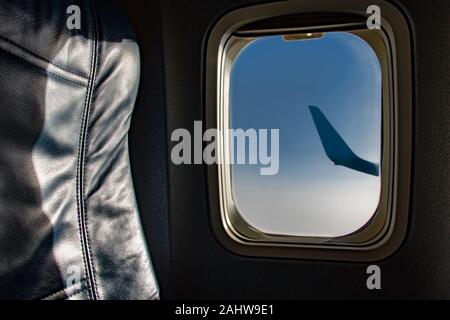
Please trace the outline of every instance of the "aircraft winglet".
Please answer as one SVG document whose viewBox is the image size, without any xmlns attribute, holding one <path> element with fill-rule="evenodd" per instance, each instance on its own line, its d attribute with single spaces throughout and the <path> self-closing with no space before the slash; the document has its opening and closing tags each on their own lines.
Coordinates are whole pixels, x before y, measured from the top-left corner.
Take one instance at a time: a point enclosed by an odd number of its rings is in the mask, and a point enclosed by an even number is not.
<svg viewBox="0 0 450 320">
<path fill-rule="evenodd" d="M 327 156 L 334 164 L 344 166 L 351 169 L 375 176 L 379 176 L 379 165 L 375 163 L 370 162 L 359 157 L 355 154 L 336 130 L 317 106 L 309 106 L 309 108 L 324 149 Z"/>
</svg>

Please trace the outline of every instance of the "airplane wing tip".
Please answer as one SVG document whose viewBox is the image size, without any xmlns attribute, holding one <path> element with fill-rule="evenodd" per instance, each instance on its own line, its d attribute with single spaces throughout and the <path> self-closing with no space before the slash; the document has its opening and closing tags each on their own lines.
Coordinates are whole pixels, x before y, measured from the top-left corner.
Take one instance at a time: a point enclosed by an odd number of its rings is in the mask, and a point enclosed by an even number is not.
<svg viewBox="0 0 450 320">
<path fill-rule="evenodd" d="M 355 154 L 322 112 L 319 107 L 311 105 L 307 105 L 313 118 L 315 126 L 320 138 L 325 152 L 329 159 L 336 165 L 344 166 L 348 168 L 375 176 L 379 176 L 379 164 L 370 162 L 359 157 Z"/>
</svg>

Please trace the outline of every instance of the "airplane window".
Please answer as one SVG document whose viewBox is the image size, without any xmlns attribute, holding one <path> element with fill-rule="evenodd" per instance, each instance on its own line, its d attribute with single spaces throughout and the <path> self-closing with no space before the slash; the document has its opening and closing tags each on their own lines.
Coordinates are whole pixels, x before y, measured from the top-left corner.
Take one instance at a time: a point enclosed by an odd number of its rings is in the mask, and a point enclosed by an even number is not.
<svg viewBox="0 0 450 320">
<path fill-rule="evenodd" d="M 379 204 L 381 189 L 382 137 L 382 74 L 379 59 L 370 45 L 362 38 L 350 32 L 328 32 L 287 35 L 271 35 L 244 39 L 230 66 L 227 103 L 229 132 L 230 184 L 232 201 L 238 214 L 251 230 L 265 234 L 323 238 L 334 238 L 350 235 L 370 224 Z M 239 128 L 245 133 L 245 148 L 239 142 Z"/>
<path fill-rule="evenodd" d="M 208 159 L 207 169 L 211 226 L 218 240 L 232 252 L 245 256 L 356 261 L 374 261 L 390 255 L 399 248 L 406 234 L 409 208 L 413 109 L 412 90 L 411 48 L 408 24 L 401 12 L 391 6 L 384 6 L 382 23 L 375 27 L 368 24 L 366 9 L 361 10 L 359 2 L 343 1 L 326 4 L 309 2 L 281 2 L 238 9 L 225 15 L 213 27 L 207 41 L 205 67 L 205 142 L 212 136 L 204 151 Z"/>
</svg>

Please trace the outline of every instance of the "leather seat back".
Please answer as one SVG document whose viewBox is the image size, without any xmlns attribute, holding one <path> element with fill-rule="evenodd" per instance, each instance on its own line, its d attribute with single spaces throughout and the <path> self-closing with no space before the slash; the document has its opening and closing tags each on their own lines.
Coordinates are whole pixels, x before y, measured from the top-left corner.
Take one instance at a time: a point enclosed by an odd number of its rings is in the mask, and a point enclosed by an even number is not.
<svg viewBox="0 0 450 320">
<path fill-rule="evenodd" d="M 125 18 L 120 14 L 111 1 L 93 0 L 70 1 L 66 0 L 0 0 L 0 7 L 0 195 L 0 299 L 64 298 L 81 299 L 158 299 L 159 293 L 140 223 L 130 171 L 128 155 L 128 128 L 138 88 L 140 65 L 137 41 Z M 77 4 L 81 14 L 81 28 L 70 30 L 67 26 L 67 7 Z"/>
</svg>

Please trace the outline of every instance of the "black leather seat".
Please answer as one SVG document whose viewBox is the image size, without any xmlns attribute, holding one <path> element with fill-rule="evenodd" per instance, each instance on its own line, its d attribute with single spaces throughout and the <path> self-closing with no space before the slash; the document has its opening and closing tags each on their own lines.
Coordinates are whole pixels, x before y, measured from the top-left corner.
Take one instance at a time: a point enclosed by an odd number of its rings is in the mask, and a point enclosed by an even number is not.
<svg viewBox="0 0 450 320">
<path fill-rule="evenodd" d="M 130 173 L 127 138 L 131 114 L 137 93 L 140 67 L 138 45 L 126 20 L 109 0 L 0 0 L 0 261 L 0 299 L 158 299 L 158 289 L 141 227 Z M 78 5 L 81 10 L 81 29 L 69 30 L 66 23 L 69 16 L 66 11 L 70 5 Z"/>
</svg>

